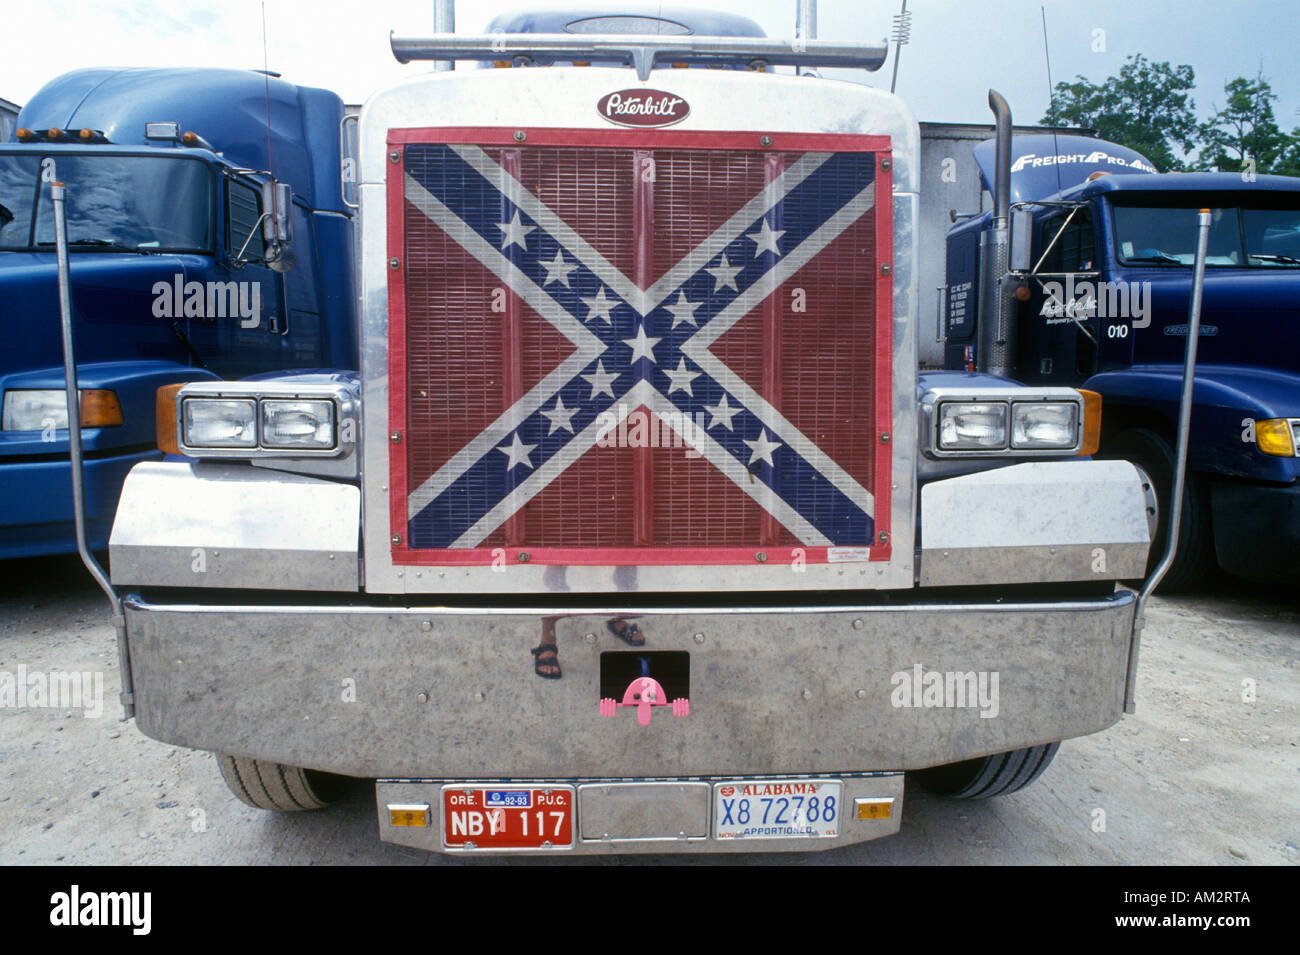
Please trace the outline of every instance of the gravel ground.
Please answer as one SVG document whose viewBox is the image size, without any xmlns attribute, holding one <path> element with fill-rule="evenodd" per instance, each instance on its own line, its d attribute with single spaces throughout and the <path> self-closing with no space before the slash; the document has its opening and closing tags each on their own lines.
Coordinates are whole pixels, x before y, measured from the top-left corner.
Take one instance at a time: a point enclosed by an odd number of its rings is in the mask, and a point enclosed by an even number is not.
<svg viewBox="0 0 1300 955">
<path fill-rule="evenodd" d="M 952 864 L 1300 864 L 1300 596 L 1221 578 L 1194 596 L 1154 599 L 1149 606 L 1138 684 L 1138 712 L 1101 734 L 1065 742 L 1051 768 L 1030 788 L 1012 796 L 978 803 L 941 800 L 909 786 L 899 836 L 821 853 L 710 857 L 668 856 L 546 860 L 557 863 Z M 0 862 L 38 864 L 462 864 L 466 861 L 378 843 L 372 786 L 360 782 L 327 811 L 281 816 L 249 809 L 228 794 L 211 755 L 161 745 L 119 720 L 117 659 L 106 603 L 75 557 L 0 562 L 0 671 L 99 671 L 104 673 L 104 714 L 88 719 L 81 711 L 32 707 L 0 709 Z"/>
</svg>

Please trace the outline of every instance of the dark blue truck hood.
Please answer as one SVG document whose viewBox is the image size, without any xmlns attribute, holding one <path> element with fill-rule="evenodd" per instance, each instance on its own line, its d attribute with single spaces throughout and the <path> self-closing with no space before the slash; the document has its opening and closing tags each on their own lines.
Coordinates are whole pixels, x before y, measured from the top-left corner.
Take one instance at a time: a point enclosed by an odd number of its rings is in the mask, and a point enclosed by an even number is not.
<svg viewBox="0 0 1300 955">
<path fill-rule="evenodd" d="M 201 256 L 116 253 L 73 253 L 70 257 L 72 300 L 78 362 L 95 362 L 119 359 L 167 359 L 188 365 L 188 353 L 171 328 L 172 320 L 153 316 L 154 287 L 157 282 L 172 283 L 177 273 L 185 276 L 204 269 L 209 261 Z M 56 262 L 54 253 L 0 252 L 0 320 L 5 324 L 9 345 L 0 351 L 0 375 L 62 364 L 62 350 Z"/>
</svg>

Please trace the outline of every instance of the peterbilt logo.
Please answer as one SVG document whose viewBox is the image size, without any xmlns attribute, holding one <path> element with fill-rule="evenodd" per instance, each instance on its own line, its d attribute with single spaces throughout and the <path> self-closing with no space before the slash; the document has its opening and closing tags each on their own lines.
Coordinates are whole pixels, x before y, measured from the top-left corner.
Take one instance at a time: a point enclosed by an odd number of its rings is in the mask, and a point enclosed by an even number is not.
<svg viewBox="0 0 1300 955">
<path fill-rule="evenodd" d="M 597 109 L 602 118 L 615 124 L 632 127 L 660 127 L 676 124 L 689 116 L 690 106 L 684 99 L 659 90 L 647 89 L 628 89 L 607 94 L 598 101 Z"/>
</svg>

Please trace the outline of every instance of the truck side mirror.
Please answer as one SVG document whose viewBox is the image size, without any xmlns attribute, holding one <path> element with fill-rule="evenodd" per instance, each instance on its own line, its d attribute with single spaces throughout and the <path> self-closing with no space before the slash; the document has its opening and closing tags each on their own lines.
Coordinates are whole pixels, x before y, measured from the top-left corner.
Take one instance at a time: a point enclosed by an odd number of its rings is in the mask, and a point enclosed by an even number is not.
<svg viewBox="0 0 1300 955">
<path fill-rule="evenodd" d="M 1013 272 L 1030 272 L 1032 265 L 1032 232 L 1034 219 L 1031 211 L 1023 208 L 1014 208 L 1011 213 L 1011 233 L 1008 269 Z"/>
<path fill-rule="evenodd" d="M 262 224 L 267 263 L 274 271 L 285 272 L 292 268 L 295 260 L 290 244 L 292 236 L 291 217 L 292 192 L 289 184 L 270 180 L 261 186 L 263 215 Z"/>
</svg>

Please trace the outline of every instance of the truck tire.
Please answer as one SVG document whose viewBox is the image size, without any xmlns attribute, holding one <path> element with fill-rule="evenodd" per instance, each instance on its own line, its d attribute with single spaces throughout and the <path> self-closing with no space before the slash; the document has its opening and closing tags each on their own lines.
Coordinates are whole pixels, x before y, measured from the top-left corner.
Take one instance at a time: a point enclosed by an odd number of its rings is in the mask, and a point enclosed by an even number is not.
<svg viewBox="0 0 1300 955">
<path fill-rule="evenodd" d="M 313 771 L 266 761 L 215 754 L 222 777 L 230 791 L 244 803 L 254 808 L 275 811 L 303 811 L 326 808 L 332 794 L 331 777 Z"/>
<path fill-rule="evenodd" d="M 1158 505 L 1158 523 L 1148 557 L 1147 574 L 1154 570 L 1163 555 L 1167 538 L 1175 454 L 1174 449 L 1164 436 L 1153 430 L 1137 428 L 1121 432 L 1109 441 L 1098 457 L 1128 460 L 1146 472 L 1152 482 Z M 1160 593 L 1186 591 L 1199 583 L 1216 564 L 1211 536 L 1208 494 L 1204 481 L 1188 470 L 1185 486 L 1177 552 L 1169 570 L 1158 589 Z"/>
<path fill-rule="evenodd" d="M 981 799 L 1004 795 L 1023 789 L 1039 777 L 1051 762 L 1060 746 L 1059 742 L 1052 743 L 924 770 L 917 774 L 917 779 L 924 788 L 939 795 L 964 799 Z"/>
</svg>

